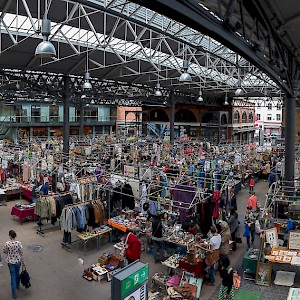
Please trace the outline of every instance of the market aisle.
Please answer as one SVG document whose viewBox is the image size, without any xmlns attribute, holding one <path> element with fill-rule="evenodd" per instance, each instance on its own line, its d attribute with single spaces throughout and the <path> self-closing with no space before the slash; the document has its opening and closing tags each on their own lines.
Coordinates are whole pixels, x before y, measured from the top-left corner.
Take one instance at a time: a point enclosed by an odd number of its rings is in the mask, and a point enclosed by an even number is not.
<svg viewBox="0 0 300 300">
<path fill-rule="evenodd" d="M 60 243 L 62 236 L 62 232 L 58 230 L 47 232 L 44 238 L 36 234 L 37 225 L 32 222 L 26 222 L 22 225 L 10 215 L 11 207 L 18 201 L 12 201 L 6 206 L 0 206 L 0 246 L 1 251 L 4 243 L 8 237 L 8 231 L 12 229 L 16 230 L 19 239 L 23 244 L 27 266 L 32 279 L 32 287 L 26 290 L 22 287 L 18 293 L 18 298 L 27 300 L 37 300 L 41 299 L 48 300 L 66 300 L 70 299 L 79 300 L 85 299 L 94 300 L 99 299 L 110 300 L 110 283 L 105 281 L 98 283 L 94 281 L 90 282 L 83 279 L 82 275 L 84 267 L 96 262 L 98 257 L 105 251 L 113 252 L 112 244 L 106 244 L 98 251 L 94 249 L 95 245 L 86 253 L 85 265 L 82 265 L 78 259 L 81 255 L 77 253 L 77 247 L 73 244 L 73 251 L 70 252 L 62 248 Z M 271 299 L 270 294 L 274 300 L 286 299 L 288 288 L 275 286 L 269 287 L 256 286 L 253 282 L 243 281 L 242 286 L 247 289 L 264 291 L 263 299 Z M 0 300 L 4 300 L 11 299 L 10 282 L 9 271 L 4 260 L 3 263 L 4 267 L 0 267 Z M 241 273 L 242 258 L 246 249 L 245 237 L 243 243 L 238 245 L 237 251 L 230 254 L 230 258 L 233 265 Z M 245 210 L 248 197 L 248 189 L 246 186 L 237 196 L 239 216 L 243 230 L 243 217 Z M 218 294 L 220 282 L 220 277 L 216 276 L 216 287 L 203 286 L 201 299 L 205 300 L 218 298 Z M 146 263 L 150 263 L 149 272 L 151 277 L 155 272 L 166 271 L 165 267 L 160 264 L 155 264 L 152 256 L 143 252 L 142 257 L 142 261 Z M 255 187 L 255 191 L 261 203 L 264 203 L 267 187 L 267 183 L 261 180 Z M 44 248 L 42 252 L 31 252 L 27 247 L 31 245 L 40 245 Z M 254 243 L 258 245 L 258 237 Z"/>
<path fill-rule="evenodd" d="M 273 264 L 272 284 L 270 287 L 255 285 L 255 281 L 243 280 L 242 276 L 241 288 L 248 290 L 257 291 L 262 292 L 262 296 L 260 300 L 286 300 L 289 292 L 289 287 L 284 286 L 280 286 L 273 284 L 275 276 L 277 270 L 281 270 L 284 268 L 285 271 L 290 271 L 297 272 L 297 268 L 295 267 L 279 264 Z M 237 269 L 241 276 L 243 272 L 242 265 L 243 261 L 243 257 L 246 250 L 246 243 L 245 238 L 241 238 L 243 239 L 243 244 L 239 244 L 239 250 L 233 255 L 231 254 L 230 258 L 235 269 Z M 241 224 L 243 224 L 243 218 L 246 208 L 246 204 L 248 197 L 248 190 L 246 186 L 238 195 L 238 210 L 240 218 Z M 263 182 L 265 181 L 261 180 L 256 185 L 254 190 L 261 204 L 263 206 L 265 201 L 265 197 L 268 187 L 268 182 Z M 206 300 L 210 299 L 213 300 L 217 300 L 219 291 L 219 285 L 210 297 L 202 297 Z M 297 274 L 295 280 L 293 287 L 300 287 L 300 278 L 299 274 Z M 259 246 L 259 239 L 257 235 L 254 245 L 257 249 Z"/>
</svg>

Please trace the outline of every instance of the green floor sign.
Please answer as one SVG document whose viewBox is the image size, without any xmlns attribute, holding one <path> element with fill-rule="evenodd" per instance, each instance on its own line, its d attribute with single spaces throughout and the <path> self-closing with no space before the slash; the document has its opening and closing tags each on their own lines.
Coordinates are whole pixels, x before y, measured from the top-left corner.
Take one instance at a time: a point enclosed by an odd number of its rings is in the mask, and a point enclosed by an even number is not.
<svg viewBox="0 0 300 300">
<path fill-rule="evenodd" d="M 142 283 L 148 279 L 148 265 L 145 265 L 145 266 L 128 277 L 123 280 L 122 279 L 121 288 L 121 295 L 123 296 L 134 290 Z"/>
</svg>

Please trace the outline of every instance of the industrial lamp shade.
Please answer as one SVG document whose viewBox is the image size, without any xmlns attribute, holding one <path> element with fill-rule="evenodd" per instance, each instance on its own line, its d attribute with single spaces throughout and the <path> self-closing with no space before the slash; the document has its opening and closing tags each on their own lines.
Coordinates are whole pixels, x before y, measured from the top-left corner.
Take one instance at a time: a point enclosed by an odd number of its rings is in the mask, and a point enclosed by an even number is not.
<svg viewBox="0 0 300 300">
<path fill-rule="evenodd" d="M 90 104 L 93 105 L 95 104 L 95 100 L 93 99 L 91 99 Z"/>
<path fill-rule="evenodd" d="M 88 90 L 92 89 L 92 86 L 89 80 L 90 78 L 90 74 L 87 70 L 87 72 L 85 72 L 85 81 L 82 87 L 84 90 Z"/>
<path fill-rule="evenodd" d="M 238 87 L 240 88 L 237 88 L 236 92 L 235 90 L 235 96 L 237 96 L 238 97 L 243 95 L 243 91 L 242 88 Z"/>
<path fill-rule="evenodd" d="M 87 80 L 88 81 L 85 81 L 82 87 L 84 90 L 88 90 L 92 89 L 92 87 L 91 83 Z"/>
<path fill-rule="evenodd" d="M 182 73 L 179 79 L 179 81 L 184 83 L 187 82 L 191 82 L 192 80 L 192 79 L 189 73 L 185 72 L 183 73 Z"/>
<path fill-rule="evenodd" d="M 156 85 L 156 89 L 154 95 L 156 97 L 161 97 L 162 95 L 162 93 L 160 89 L 160 83 L 157 83 Z"/>
<path fill-rule="evenodd" d="M 163 96 L 162 95 L 162 93 L 158 88 L 155 92 L 154 96 L 159 97 Z"/>
<path fill-rule="evenodd" d="M 187 82 L 187 83 L 192 81 L 192 79 L 189 73 L 187 72 L 188 68 L 188 62 L 187 60 L 183 60 L 183 68 L 184 72 L 181 75 L 179 79 L 179 81 L 184 83 Z"/>
<path fill-rule="evenodd" d="M 204 102 L 204 100 L 202 96 L 202 91 L 199 92 L 199 98 L 198 96 L 197 102 L 202 103 Z"/>
<path fill-rule="evenodd" d="M 228 99 L 227 95 L 225 98 L 224 105 L 227 106 L 229 105 Z"/>
<path fill-rule="evenodd" d="M 50 41 L 45 40 L 41 42 L 37 45 L 35 52 L 35 55 L 42 58 L 51 58 L 56 56 L 56 50 L 54 46 Z"/>
</svg>

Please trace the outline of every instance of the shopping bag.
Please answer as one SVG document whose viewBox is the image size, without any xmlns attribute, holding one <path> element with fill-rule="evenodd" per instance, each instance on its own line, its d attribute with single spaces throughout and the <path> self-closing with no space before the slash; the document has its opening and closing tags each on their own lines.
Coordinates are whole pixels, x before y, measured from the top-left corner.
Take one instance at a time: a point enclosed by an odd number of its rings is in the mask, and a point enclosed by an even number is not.
<svg viewBox="0 0 300 300">
<path fill-rule="evenodd" d="M 250 237 L 250 230 L 248 224 L 245 224 L 245 229 L 243 235 L 245 237 Z"/>
<path fill-rule="evenodd" d="M 23 267 L 19 277 L 20 277 L 20 280 L 22 284 L 25 288 L 29 288 L 31 286 L 29 273 L 27 271 L 25 267 Z"/>
</svg>

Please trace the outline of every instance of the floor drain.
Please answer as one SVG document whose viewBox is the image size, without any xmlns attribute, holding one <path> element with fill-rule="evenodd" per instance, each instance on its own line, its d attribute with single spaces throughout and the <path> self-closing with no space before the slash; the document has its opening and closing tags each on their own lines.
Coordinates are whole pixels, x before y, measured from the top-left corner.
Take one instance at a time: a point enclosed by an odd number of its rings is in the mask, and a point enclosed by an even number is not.
<svg viewBox="0 0 300 300">
<path fill-rule="evenodd" d="M 29 251 L 34 252 L 42 252 L 43 250 L 43 246 L 39 245 L 29 245 L 28 248 Z"/>
</svg>

